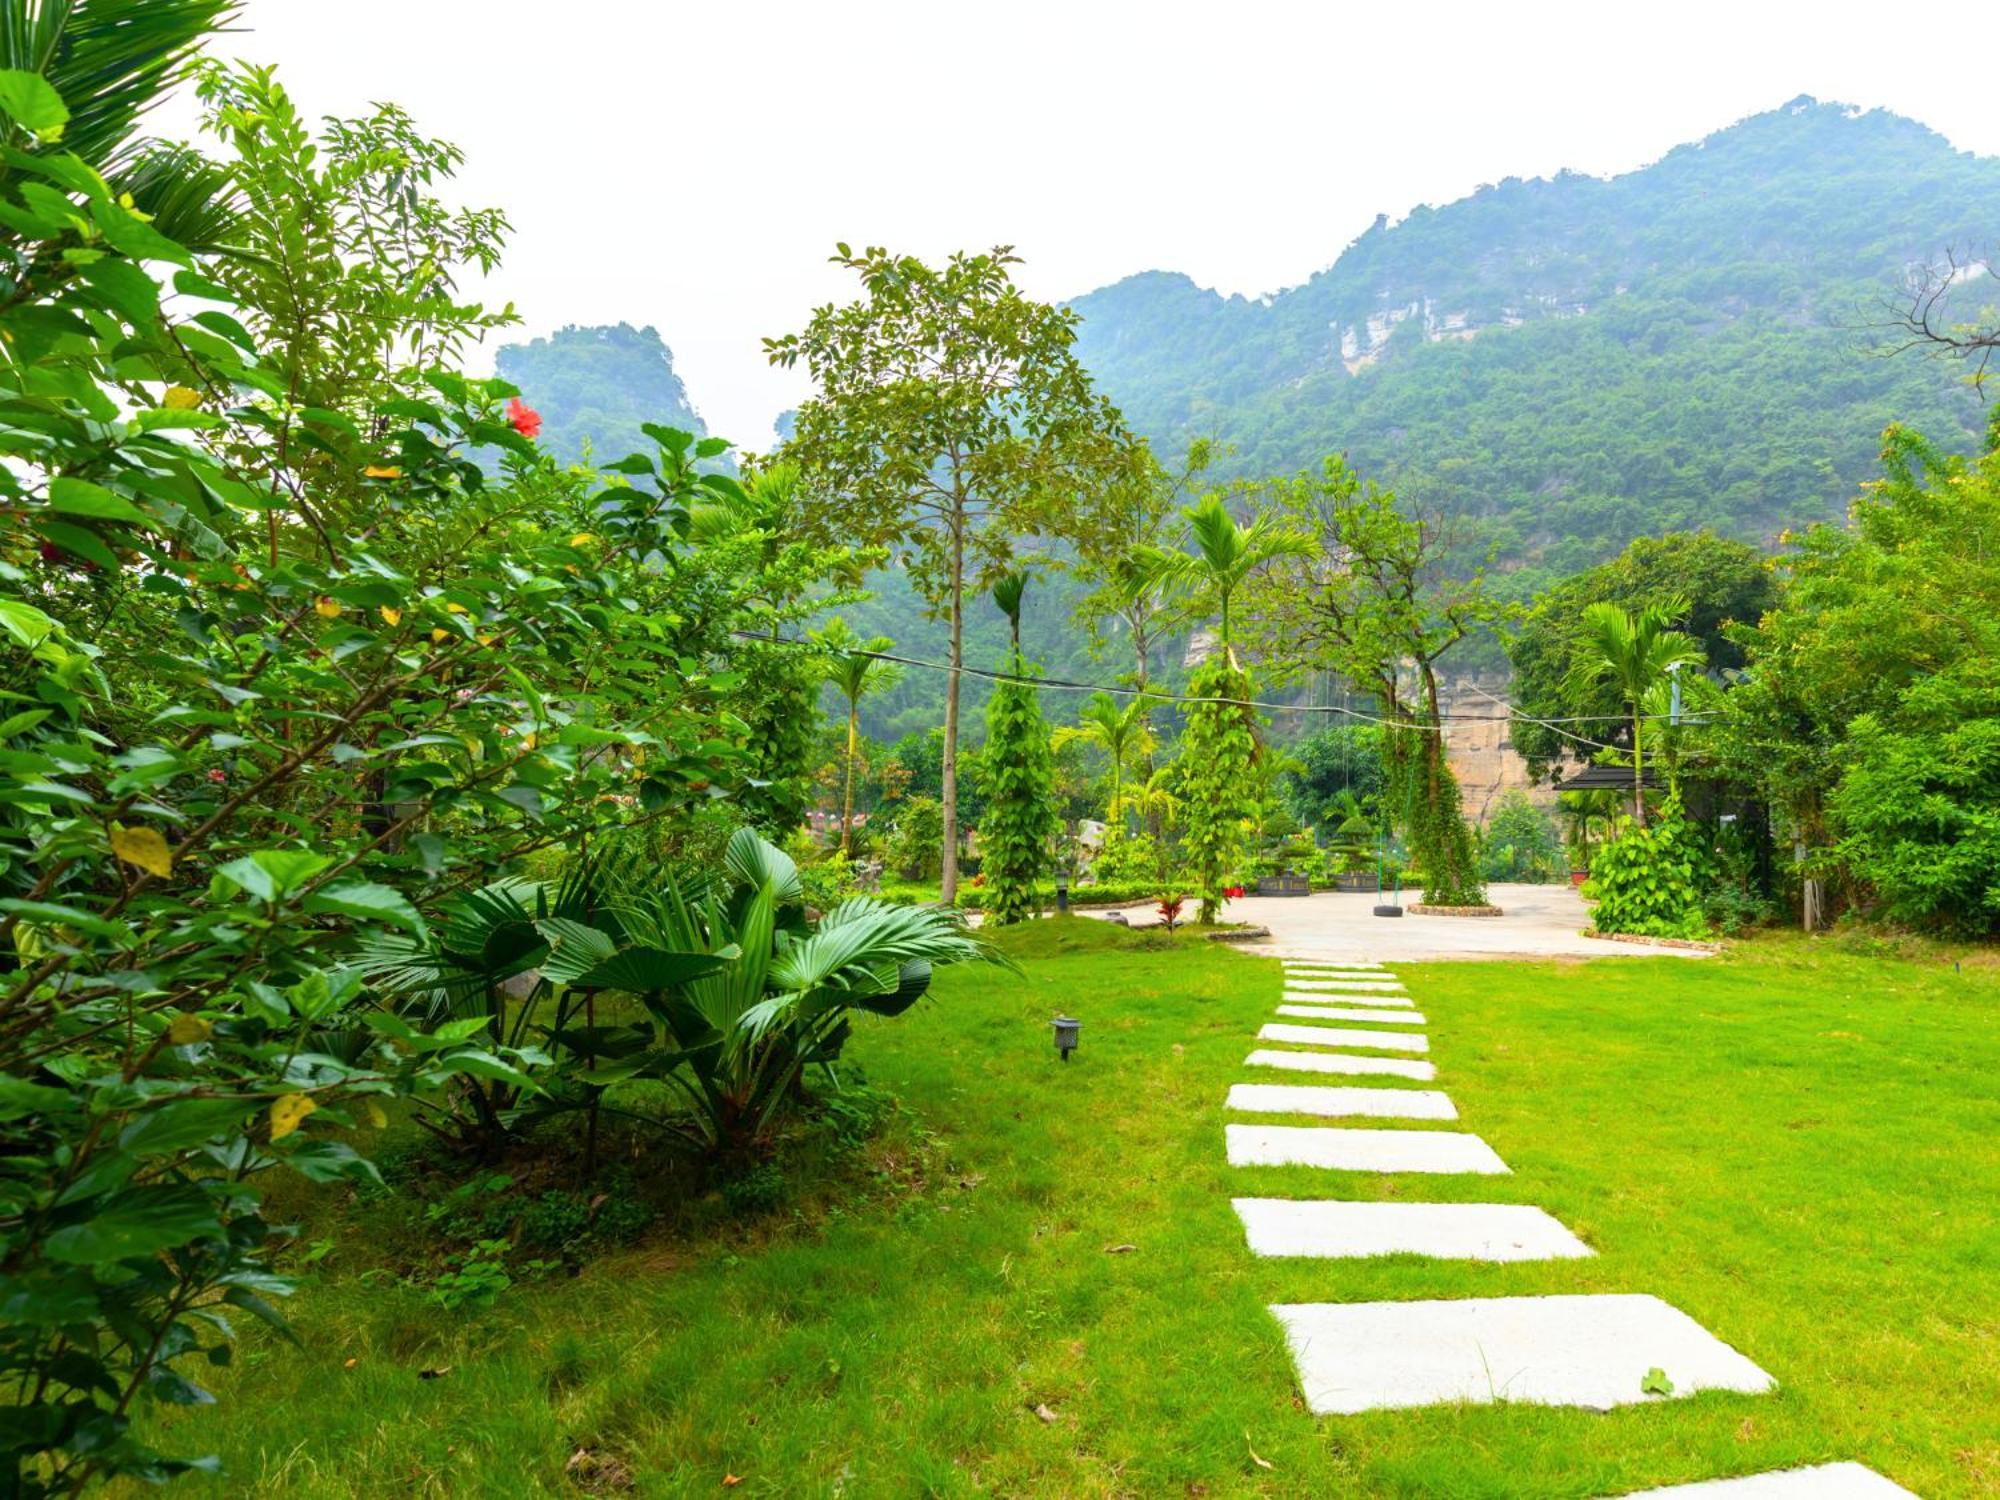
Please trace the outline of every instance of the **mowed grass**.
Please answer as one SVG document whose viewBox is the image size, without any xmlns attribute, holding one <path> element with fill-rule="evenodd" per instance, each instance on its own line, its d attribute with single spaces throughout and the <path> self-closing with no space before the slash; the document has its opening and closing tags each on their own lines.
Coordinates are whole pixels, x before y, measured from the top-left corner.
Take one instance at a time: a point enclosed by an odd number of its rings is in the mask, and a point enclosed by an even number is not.
<svg viewBox="0 0 2000 1500">
<path fill-rule="evenodd" d="M 2000 1493 L 2000 1026 L 1997 971 L 1874 957 L 1783 939 L 1701 962 L 1644 956 L 1579 963 L 1406 965 L 1401 971 L 1430 1025 L 1438 1083 L 1478 1133 L 1514 1168 L 1507 1178 L 1384 1176 L 1224 1166 L 1222 1100 L 1231 1081 L 1370 1083 L 1243 1068 L 1253 1033 L 1279 1003 L 1279 965 L 1186 937 L 1171 946 L 1075 918 L 1010 937 L 1024 970 L 942 974 L 933 1000 L 899 1021 L 862 1025 L 851 1050 L 875 1083 L 898 1092 L 928 1139 L 900 1125 L 873 1148 L 883 1185 L 840 1209 L 643 1245 L 594 1262 L 579 1277 L 516 1287 L 483 1315 L 447 1315 L 394 1279 L 343 1274 L 369 1257 L 336 1226 L 328 1273 L 293 1302 L 304 1353 L 257 1334 L 216 1384 L 223 1405 L 175 1422 L 171 1442 L 220 1450 L 227 1474 L 189 1488 L 318 1496 L 563 1494 L 1584 1497 L 1817 1461 L 1859 1458 L 1927 1497 Z M 1708 1394 L 1599 1413 L 1503 1404 L 1315 1418 L 1303 1410 L 1268 1302 L 1585 1292 L 1652 1292 L 1687 1312 L 1778 1378 L 1774 1395 Z M 1255 1261 L 1228 1201 L 1253 1194 L 1524 1202 L 1542 1205 L 1595 1246 L 1596 1259 L 1498 1267 L 1421 1260 Z M 1061 1009 L 1083 1018 L 1082 1050 L 1067 1067 L 1054 1060 L 1046 1022 Z M 1654 1358 L 1632 1349 L 1634 1389 Z"/>
</svg>

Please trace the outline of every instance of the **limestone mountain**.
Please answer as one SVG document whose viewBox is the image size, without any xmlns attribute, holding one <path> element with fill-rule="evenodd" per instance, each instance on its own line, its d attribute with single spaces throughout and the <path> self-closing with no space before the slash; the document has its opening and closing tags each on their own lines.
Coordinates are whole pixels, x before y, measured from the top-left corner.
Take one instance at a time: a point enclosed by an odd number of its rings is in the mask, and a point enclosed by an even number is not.
<svg viewBox="0 0 2000 1500">
<path fill-rule="evenodd" d="M 1914 267 L 2000 237 L 2000 159 L 1966 154 L 1913 120 L 1800 97 L 1619 176 L 1508 180 L 1394 223 L 1380 217 L 1323 272 L 1266 300 L 1219 296 L 1174 273 L 1145 272 L 1079 298 L 1081 352 L 1104 390 L 1165 449 L 1199 433 L 1233 442 L 1243 473 L 1286 472 L 1342 450 L 1364 470 L 1428 501 L 1485 518 L 1502 560 L 1538 577 L 1600 561 L 1637 533 L 1704 525 L 1759 540 L 1795 523 L 1836 515 L 1872 469 L 1880 430 L 1899 420 L 1952 444 L 1970 440 L 1982 426 L 1981 403 L 1950 365 L 1886 353 L 1883 329 Z"/>
</svg>

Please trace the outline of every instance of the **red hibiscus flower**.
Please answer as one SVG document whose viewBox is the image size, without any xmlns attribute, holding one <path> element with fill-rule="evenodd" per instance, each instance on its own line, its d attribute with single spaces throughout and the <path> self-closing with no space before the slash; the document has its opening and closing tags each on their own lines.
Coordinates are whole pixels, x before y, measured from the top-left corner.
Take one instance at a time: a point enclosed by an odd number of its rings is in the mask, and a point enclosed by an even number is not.
<svg viewBox="0 0 2000 1500">
<path fill-rule="evenodd" d="M 518 433 L 532 440 L 538 436 L 542 420 L 538 412 L 526 406 L 518 397 L 510 398 L 507 410 L 508 420 Z"/>
</svg>

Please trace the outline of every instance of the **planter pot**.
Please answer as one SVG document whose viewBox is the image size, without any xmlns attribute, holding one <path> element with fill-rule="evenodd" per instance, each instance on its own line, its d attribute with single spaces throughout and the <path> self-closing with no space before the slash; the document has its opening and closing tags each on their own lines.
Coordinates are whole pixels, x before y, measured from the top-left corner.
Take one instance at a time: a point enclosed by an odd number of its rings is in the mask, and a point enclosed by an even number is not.
<svg viewBox="0 0 2000 1500">
<path fill-rule="evenodd" d="M 1570 883 L 1577 888 L 1581 888 L 1589 877 L 1589 872 L 1585 870 L 1570 870 L 1569 875 Z"/>
<path fill-rule="evenodd" d="M 1286 872 L 1258 878 L 1255 884 L 1255 894 L 1261 897 L 1275 896 L 1290 897 L 1302 897 L 1310 894 L 1310 884 L 1305 876 Z"/>
</svg>

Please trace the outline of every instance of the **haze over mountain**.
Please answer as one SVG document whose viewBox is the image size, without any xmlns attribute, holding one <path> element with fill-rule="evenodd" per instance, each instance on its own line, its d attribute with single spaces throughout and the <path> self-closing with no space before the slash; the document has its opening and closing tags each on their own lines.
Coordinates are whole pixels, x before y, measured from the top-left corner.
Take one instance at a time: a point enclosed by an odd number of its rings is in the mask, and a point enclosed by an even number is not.
<svg viewBox="0 0 2000 1500">
<path fill-rule="evenodd" d="M 1166 451 L 1198 433 L 1233 442 L 1243 473 L 1286 472 L 1343 449 L 1361 469 L 1428 501 L 1495 517 L 1502 559 L 1566 571 L 1599 559 L 1637 533 L 1700 525 L 1765 538 L 1790 524 L 1837 515 L 1872 467 L 1881 428 L 1898 419 L 1954 443 L 1977 432 L 1983 407 L 1953 369 L 1912 356 L 1885 358 L 1881 331 L 1910 267 L 2000 236 L 2000 158 L 1972 156 L 1910 119 L 1800 98 L 1614 178 L 1509 179 L 1448 205 L 1377 223 L 1307 283 L 1265 300 L 1220 297 L 1171 272 L 1144 272 L 1079 298 L 1081 352 L 1104 390 Z"/>
</svg>

